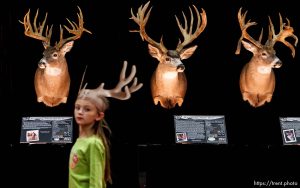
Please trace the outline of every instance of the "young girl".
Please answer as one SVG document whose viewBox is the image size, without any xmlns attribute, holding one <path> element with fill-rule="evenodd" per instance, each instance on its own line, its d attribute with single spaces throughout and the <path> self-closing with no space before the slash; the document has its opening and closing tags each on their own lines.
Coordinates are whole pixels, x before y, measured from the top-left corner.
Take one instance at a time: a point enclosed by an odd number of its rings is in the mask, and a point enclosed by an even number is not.
<svg viewBox="0 0 300 188">
<path fill-rule="evenodd" d="M 74 115 L 76 122 L 79 126 L 79 137 L 72 148 L 69 161 L 69 188 L 90 188 L 88 187 L 102 188 L 106 188 L 106 181 L 111 183 L 110 166 L 110 158 L 109 141 L 105 135 L 103 129 L 107 129 L 110 134 L 110 130 L 105 123 L 104 118 L 104 112 L 109 106 L 108 100 L 102 96 L 97 96 L 92 92 L 86 92 L 84 89 L 79 95 L 75 103 Z"/>
<path fill-rule="evenodd" d="M 140 89 L 144 85 L 141 83 L 137 84 L 137 78 L 135 77 L 136 71 L 136 67 L 133 65 L 130 74 L 126 79 L 125 74 L 127 66 L 127 61 L 124 61 L 123 67 L 121 71 L 119 83 L 111 90 L 104 89 L 104 83 L 100 84 L 98 88 L 94 89 L 81 89 L 76 100 L 75 105 L 74 114 L 76 123 L 79 125 L 79 136 L 72 148 L 69 160 L 69 188 L 106 188 L 106 182 L 112 183 L 110 165 L 110 155 L 109 140 L 106 136 L 104 130 L 106 128 L 108 136 L 111 133 L 104 119 L 104 112 L 108 109 L 109 105 L 108 99 L 105 97 L 110 97 L 122 100 L 126 100 L 130 98 L 132 93 Z M 126 86 L 133 80 L 131 87 Z"/>
</svg>

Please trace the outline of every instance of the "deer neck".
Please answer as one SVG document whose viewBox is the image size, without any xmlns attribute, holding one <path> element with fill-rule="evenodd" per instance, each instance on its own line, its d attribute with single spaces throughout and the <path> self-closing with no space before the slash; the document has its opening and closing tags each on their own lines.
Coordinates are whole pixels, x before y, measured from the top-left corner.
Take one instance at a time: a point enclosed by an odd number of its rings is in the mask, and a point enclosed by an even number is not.
<svg viewBox="0 0 300 188">
<path fill-rule="evenodd" d="M 255 60 L 251 60 L 248 65 L 248 68 L 251 73 L 251 74 L 255 74 L 255 76 L 266 76 L 266 77 L 271 75 L 273 71 L 273 67 L 270 65 L 264 65 L 260 63 Z"/>
<path fill-rule="evenodd" d="M 262 85 L 269 84 L 272 79 L 274 73 L 272 69 L 273 68 L 269 66 L 265 66 L 257 64 L 257 62 L 249 62 L 247 66 L 246 64 L 245 70 L 246 68 L 246 77 L 250 80 L 254 81 L 256 84 L 257 85 Z"/>
</svg>

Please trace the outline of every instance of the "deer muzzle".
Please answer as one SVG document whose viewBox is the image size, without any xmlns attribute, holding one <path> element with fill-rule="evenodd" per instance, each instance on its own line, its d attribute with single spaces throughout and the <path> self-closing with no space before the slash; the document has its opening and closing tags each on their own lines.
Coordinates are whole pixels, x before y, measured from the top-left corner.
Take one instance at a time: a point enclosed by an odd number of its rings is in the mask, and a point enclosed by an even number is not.
<svg viewBox="0 0 300 188">
<path fill-rule="evenodd" d="M 179 72 L 183 72 L 185 70 L 185 66 L 183 64 L 179 64 L 181 65 L 178 65 L 176 69 L 178 73 Z"/>
<path fill-rule="evenodd" d="M 46 67 L 46 61 L 43 59 L 41 59 L 38 64 L 38 67 L 41 69 L 45 69 Z"/>
<path fill-rule="evenodd" d="M 282 61 L 278 58 L 277 58 L 272 62 L 274 63 L 272 63 L 274 68 L 280 68 L 282 65 Z"/>
</svg>

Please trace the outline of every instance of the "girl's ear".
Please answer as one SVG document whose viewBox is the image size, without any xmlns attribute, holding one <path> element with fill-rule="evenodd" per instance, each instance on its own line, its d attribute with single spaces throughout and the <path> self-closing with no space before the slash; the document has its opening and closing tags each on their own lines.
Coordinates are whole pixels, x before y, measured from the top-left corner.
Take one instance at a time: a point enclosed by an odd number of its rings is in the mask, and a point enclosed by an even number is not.
<svg viewBox="0 0 300 188">
<path fill-rule="evenodd" d="M 104 112 L 99 112 L 97 118 L 96 116 L 96 121 L 99 121 L 103 119 L 105 115 Z"/>
</svg>

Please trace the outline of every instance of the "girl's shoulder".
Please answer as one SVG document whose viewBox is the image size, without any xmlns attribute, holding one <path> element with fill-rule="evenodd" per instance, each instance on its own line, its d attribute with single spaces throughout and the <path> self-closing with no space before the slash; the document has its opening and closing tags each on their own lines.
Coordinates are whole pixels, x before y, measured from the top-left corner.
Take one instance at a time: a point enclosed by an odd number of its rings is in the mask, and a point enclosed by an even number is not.
<svg viewBox="0 0 300 188">
<path fill-rule="evenodd" d="M 101 138 L 95 135 L 87 137 L 81 137 L 77 138 L 77 141 L 81 142 L 90 143 L 99 143 L 97 142 L 101 143 L 102 143 L 102 142 Z"/>
<path fill-rule="evenodd" d="M 100 137 L 99 137 L 95 135 L 91 136 L 86 138 L 86 142 L 90 143 L 88 144 L 102 145 L 103 145 L 103 143 Z"/>
<path fill-rule="evenodd" d="M 95 135 L 91 136 L 82 138 L 78 138 L 76 142 L 80 145 L 85 145 L 87 147 L 92 147 L 94 146 L 102 148 L 104 147 L 103 140 L 102 142 L 101 138 Z"/>
</svg>

